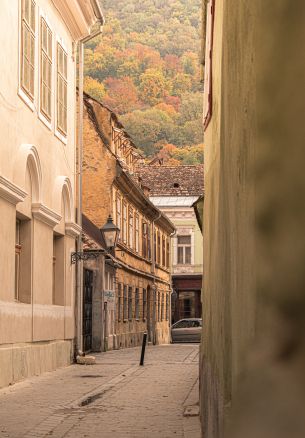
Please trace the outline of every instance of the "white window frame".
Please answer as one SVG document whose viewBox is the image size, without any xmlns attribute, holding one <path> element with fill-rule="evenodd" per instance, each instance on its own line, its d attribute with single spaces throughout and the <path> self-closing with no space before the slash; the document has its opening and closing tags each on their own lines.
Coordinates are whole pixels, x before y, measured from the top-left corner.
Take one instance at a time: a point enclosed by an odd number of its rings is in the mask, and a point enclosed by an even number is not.
<svg viewBox="0 0 305 438">
<path fill-rule="evenodd" d="M 140 218 L 138 213 L 136 210 L 135 215 L 134 221 L 135 225 L 135 249 L 136 253 L 139 253 L 139 248 L 140 234 L 139 230 L 140 222 Z"/>
<path fill-rule="evenodd" d="M 189 234 L 183 234 L 177 235 L 177 265 L 181 266 L 188 265 L 186 266 L 192 265 L 192 258 L 193 250 L 192 241 L 192 237 L 191 233 Z M 190 239 L 190 243 L 188 244 L 180 244 L 179 246 L 179 237 L 189 237 Z M 188 247 L 189 247 L 191 252 L 190 263 L 186 263 L 186 252 L 185 248 Z M 181 263 L 179 263 L 179 247 L 182 247 L 183 249 L 183 262 Z"/>
<path fill-rule="evenodd" d="M 53 131 L 53 125 L 52 125 L 54 117 L 53 118 L 54 112 L 54 68 L 54 43 L 55 37 L 54 39 L 55 34 L 47 15 L 39 8 L 38 15 L 38 28 L 39 30 L 37 35 L 38 53 L 38 117 L 44 124 L 49 130 Z M 52 33 L 52 54 L 51 77 L 51 116 L 49 121 L 41 110 L 41 82 L 42 68 L 41 53 L 42 49 L 41 44 L 41 40 L 42 36 L 41 31 L 41 22 L 42 18 L 45 21 Z"/>
<path fill-rule="evenodd" d="M 34 95 L 32 100 L 23 89 L 21 82 L 22 58 L 22 0 L 19 0 L 19 5 L 18 28 L 18 85 L 17 94 L 28 107 L 32 112 L 35 112 L 37 99 L 37 69 L 35 68 L 38 64 L 39 60 L 39 56 L 37 32 L 37 23 L 39 20 L 39 16 L 37 3 L 35 0 L 35 40 L 34 47 L 35 53 L 34 58 Z"/>
<path fill-rule="evenodd" d="M 68 133 L 69 129 L 68 122 L 68 110 L 67 111 L 67 131 L 65 136 L 57 127 L 58 123 L 57 109 L 58 110 L 57 106 L 58 92 L 58 58 L 57 54 L 58 44 L 63 49 L 67 56 L 67 79 L 66 77 L 67 83 L 67 108 L 68 108 L 69 92 L 69 55 L 67 47 L 63 39 L 58 36 L 56 38 L 54 52 L 55 59 L 54 66 L 55 64 L 54 72 L 55 70 L 54 87 L 54 128 L 55 136 L 60 140 L 67 146 Z"/>
</svg>

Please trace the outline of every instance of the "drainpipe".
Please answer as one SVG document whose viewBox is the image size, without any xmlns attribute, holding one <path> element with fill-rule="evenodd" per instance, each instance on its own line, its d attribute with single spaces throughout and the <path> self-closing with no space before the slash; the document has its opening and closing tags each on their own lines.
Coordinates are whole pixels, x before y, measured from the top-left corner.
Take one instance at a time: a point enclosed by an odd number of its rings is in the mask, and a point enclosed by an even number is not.
<svg viewBox="0 0 305 438">
<path fill-rule="evenodd" d="M 172 278 L 172 264 L 170 261 L 170 279 L 171 284 L 170 293 L 169 298 L 170 296 L 169 303 L 169 330 L 170 330 L 172 318 L 172 295 L 173 291 Z M 174 235 L 176 234 L 176 229 L 174 232 L 170 234 L 170 243 L 171 245 L 171 240 Z M 172 248 L 172 245 L 169 247 Z"/>
<path fill-rule="evenodd" d="M 77 211 L 77 224 L 82 228 L 82 171 L 83 149 L 83 77 L 84 55 L 84 44 L 102 33 L 102 29 L 104 22 L 103 14 L 96 1 L 92 0 L 90 1 L 97 19 L 100 24 L 100 26 L 98 30 L 92 34 L 80 40 L 79 41 L 79 84 L 78 129 L 77 135 L 78 153 L 77 186 L 78 190 Z M 76 265 L 76 302 L 77 316 L 76 327 L 77 331 L 76 338 L 76 355 L 83 354 L 83 338 L 82 334 L 83 316 L 83 264 L 80 260 Z M 81 232 L 77 240 L 77 251 L 81 253 L 83 249 L 82 240 L 82 234 Z"/>
<path fill-rule="evenodd" d="M 153 337 L 152 335 L 153 345 L 157 344 L 156 343 L 156 299 L 157 301 L 156 283 L 155 278 L 156 264 L 155 243 L 154 245 L 155 231 L 155 222 L 160 219 L 161 215 L 161 211 L 158 216 L 152 221 L 152 230 L 151 243 L 152 263 L 152 267 L 151 272 L 153 275 L 153 310 L 152 327 Z M 157 240 L 156 242 L 156 248 L 157 246 Z"/>
</svg>

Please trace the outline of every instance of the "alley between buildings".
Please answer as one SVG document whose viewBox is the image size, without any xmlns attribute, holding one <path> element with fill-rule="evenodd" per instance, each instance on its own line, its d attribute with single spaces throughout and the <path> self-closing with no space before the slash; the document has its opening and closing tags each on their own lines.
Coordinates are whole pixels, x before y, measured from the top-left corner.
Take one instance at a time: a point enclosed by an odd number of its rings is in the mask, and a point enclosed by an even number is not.
<svg viewBox="0 0 305 438">
<path fill-rule="evenodd" d="M 139 366 L 140 348 L 133 348 L 109 352 L 97 355 L 95 365 L 74 365 L 51 372 L 38 377 L 31 378 L 0 391 L 0 438 L 38 437 L 69 438 L 75 437 L 102 438 L 113 437 L 117 438 L 130 437 L 134 438 L 157 437 L 165 438 L 178 437 L 200 437 L 200 427 L 198 413 L 198 345 L 171 345 L 149 346 L 146 351 L 144 368 Z"/>
</svg>

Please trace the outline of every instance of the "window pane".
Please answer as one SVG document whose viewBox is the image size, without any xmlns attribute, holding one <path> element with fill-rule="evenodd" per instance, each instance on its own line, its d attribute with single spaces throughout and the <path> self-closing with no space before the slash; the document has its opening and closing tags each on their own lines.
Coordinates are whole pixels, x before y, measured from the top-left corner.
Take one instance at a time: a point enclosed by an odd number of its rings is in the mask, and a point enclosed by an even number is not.
<svg viewBox="0 0 305 438">
<path fill-rule="evenodd" d="M 190 245 L 191 243 L 191 236 L 178 236 L 178 245 L 181 244 L 186 245 Z"/>
<path fill-rule="evenodd" d="M 178 264 L 182 264 L 184 263 L 183 258 L 183 247 L 178 247 Z"/>
<path fill-rule="evenodd" d="M 185 263 L 187 264 L 191 264 L 191 247 L 185 247 Z"/>
</svg>

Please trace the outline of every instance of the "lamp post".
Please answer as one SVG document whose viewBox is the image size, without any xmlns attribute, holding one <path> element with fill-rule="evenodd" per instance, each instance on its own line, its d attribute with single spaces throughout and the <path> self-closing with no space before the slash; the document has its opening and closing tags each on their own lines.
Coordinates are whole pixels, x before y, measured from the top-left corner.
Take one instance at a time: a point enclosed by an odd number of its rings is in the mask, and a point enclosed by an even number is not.
<svg viewBox="0 0 305 438">
<path fill-rule="evenodd" d="M 107 249 L 111 250 L 112 249 L 116 247 L 120 229 L 114 224 L 111 215 L 109 215 L 109 216 L 106 223 L 100 230 L 101 233 L 104 239 Z"/>
<path fill-rule="evenodd" d="M 78 261 L 83 260 L 96 259 L 102 254 L 107 254 L 116 247 L 119 235 L 120 230 L 113 222 L 111 215 L 109 215 L 107 221 L 101 229 L 100 227 L 100 232 L 104 240 L 107 249 L 102 249 L 88 250 L 80 252 L 73 252 L 71 255 L 71 264 L 75 264 Z"/>
</svg>

